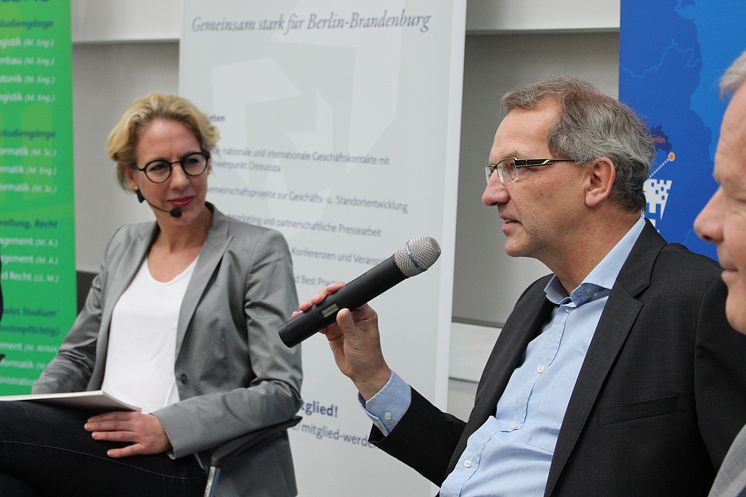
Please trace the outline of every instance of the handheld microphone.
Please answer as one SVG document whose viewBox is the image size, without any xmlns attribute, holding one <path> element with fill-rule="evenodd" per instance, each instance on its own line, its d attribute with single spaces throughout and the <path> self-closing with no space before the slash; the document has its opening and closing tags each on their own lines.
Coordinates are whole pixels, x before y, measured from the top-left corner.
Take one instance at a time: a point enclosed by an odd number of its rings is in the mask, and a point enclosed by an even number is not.
<svg viewBox="0 0 746 497">
<path fill-rule="evenodd" d="M 181 217 L 182 213 L 182 209 L 178 207 L 168 210 L 159 207 L 146 200 L 139 188 L 135 188 L 135 192 L 139 203 L 141 203 L 144 201 L 152 208 L 163 212 L 167 212 L 170 215 L 175 218 Z"/>
<path fill-rule="evenodd" d="M 440 248 L 436 240 L 428 236 L 421 236 L 408 241 L 405 246 L 390 257 L 348 283 L 335 293 L 327 296 L 323 302 L 296 316 L 282 325 L 278 331 L 281 339 L 286 346 L 293 347 L 334 321 L 338 311 L 344 308 L 354 309 L 371 300 L 405 279 L 424 272 L 437 260 L 440 254 Z"/>
</svg>

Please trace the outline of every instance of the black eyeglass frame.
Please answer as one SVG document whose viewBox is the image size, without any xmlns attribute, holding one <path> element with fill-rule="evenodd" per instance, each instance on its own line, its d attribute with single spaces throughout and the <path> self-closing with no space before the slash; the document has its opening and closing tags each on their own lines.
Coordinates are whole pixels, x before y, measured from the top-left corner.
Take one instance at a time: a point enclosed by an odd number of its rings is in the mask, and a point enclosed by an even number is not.
<svg viewBox="0 0 746 497">
<path fill-rule="evenodd" d="M 201 151 L 191 152 L 183 156 L 181 159 L 171 162 L 164 159 L 157 159 L 150 161 L 140 168 L 135 163 L 132 168 L 144 173 L 148 180 L 154 183 L 159 184 L 164 183 L 169 180 L 172 174 L 174 164 L 179 164 L 183 171 L 187 176 L 194 177 L 199 176 L 204 173 L 208 166 L 211 156 L 209 152 L 205 150 L 199 150 Z M 190 173 L 184 166 L 184 161 L 196 155 L 202 156 L 205 160 L 204 168 L 197 173 Z M 159 181 L 152 179 L 148 172 L 148 168 L 154 164 L 167 164 L 169 168 L 168 173 L 165 178 Z"/>
<path fill-rule="evenodd" d="M 486 164 L 485 167 L 487 181 L 498 170 L 498 178 L 502 184 L 506 184 L 499 172 L 502 163 L 507 160 L 512 160 L 514 163 L 514 169 L 516 169 L 545 166 L 550 165 L 556 162 L 577 162 L 575 159 L 559 158 L 527 159 L 520 159 L 513 157 L 506 157 L 494 164 Z M 512 180 L 511 183 L 518 180 L 518 173 Z M 508 177 L 509 175 L 504 166 L 502 166 L 502 169 Z"/>
</svg>

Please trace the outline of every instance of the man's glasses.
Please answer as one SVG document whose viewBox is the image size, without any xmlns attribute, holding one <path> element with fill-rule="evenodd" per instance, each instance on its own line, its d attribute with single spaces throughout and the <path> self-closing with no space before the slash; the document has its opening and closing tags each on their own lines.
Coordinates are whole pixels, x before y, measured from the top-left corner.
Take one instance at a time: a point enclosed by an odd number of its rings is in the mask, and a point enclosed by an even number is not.
<svg viewBox="0 0 746 497">
<path fill-rule="evenodd" d="M 145 173 L 146 177 L 151 181 L 155 183 L 164 183 L 170 178 L 174 164 L 179 164 L 184 172 L 188 176 L 199 176 L 206 170 L 208 162 L 210 158 L 210 154 L 205 151 L 200 151 L 187 154 L 179 160 L 171 162 L 161 159 L 157 159 L 149 162 L 142 167 L 133 166 L 134 168 Z"/>
<path fill-rule="evenodd" d="M 485 165 L 486 181 L 489 182 L 491 176 L 496 170 L 500 182 L 504 185 L 517 181 L 519 176 L 519 170 L 523 168 L 544 166 L 563 161 L 576 162 L 572 159 L 557 158 L 547 159 L 518 159 L 514 157 L 507 157 L 494 164 L 489 164 Z"/>
</svg>

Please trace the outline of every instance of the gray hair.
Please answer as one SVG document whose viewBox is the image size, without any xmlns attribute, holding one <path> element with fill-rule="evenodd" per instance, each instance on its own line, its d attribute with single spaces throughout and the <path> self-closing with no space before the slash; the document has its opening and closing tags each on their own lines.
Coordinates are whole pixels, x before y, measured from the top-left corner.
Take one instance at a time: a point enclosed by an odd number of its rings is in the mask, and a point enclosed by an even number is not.
<svg viewBox="0 0 746 497">
<path fill-rule="evenodd" d="M 573 78 L 558 78 L 539 82 L 512 91 L 503 96 L 502 104 L 507 113 L 516 108 L 533 109 L 547 98 L 556 100 L 562 107 L 557 121 L 550 129 L 547 137 L 549 150 L 555 157 L 565 157 L 574 160 L 581 165 L 600 157 L 610 158 L 615 167 L 616 179 L 612 189 L 612 199 L 626 211 L 639 212 L 645 208 L 646 202 L 643 188 L 655 152 L 648 128 L 629 107 L 603 94 L 589 83 Z"/>
<path fill-rule="evenodd" d="M 720 81 L 720 91 L 721 97 L 735 93 L 746 80 L 746 51 L 744 51 L 727 69 Z"/>
</svg>

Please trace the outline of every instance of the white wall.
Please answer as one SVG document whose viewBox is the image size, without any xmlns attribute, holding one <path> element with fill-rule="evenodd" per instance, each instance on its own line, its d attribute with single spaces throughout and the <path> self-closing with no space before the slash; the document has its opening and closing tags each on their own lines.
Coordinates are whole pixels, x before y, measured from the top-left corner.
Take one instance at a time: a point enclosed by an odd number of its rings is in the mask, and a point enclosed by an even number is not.
<svg viewBox="0 0 746 497">
<path fill-rule="evenodd" d="M 620 2 L 615 0 L 467 0 L 467 31 L 471 33 L 493 33 L 517 32 L 618 31 Z M 72 35 L 74 43 L 96 43 L 162 41 L 178 41 L 181 33 L 182 0 L 71 0 L 72 16 Z"/>
<path fill-rule="evenodd" d="M 619 0 L 468 0 L 464 84 L 454 298 L 454 324 L 451 343 L 451 383 L 449 391 L 449 411 L 466 416 L 473 398 L 474 385 L 498 330 L 524 286 L 547 270 L 539 263 L 531 260 L 507 258 L 504 253 L 495 209 L 482 207 L 480 197 L 484 182 L 483 168 L 500 115 L 499 96 L 509 88 L 551 75 L 572 74 L 589 80 L 611 95 L 617 95 Z M 73 49 L 77 269 L 95 272 L 111 233 L 121 224 L 151 219 L 149 211 L 115 185 L 113 164 L 104 156 L 106 134 L 129 102 L 149 91 L 178 92 L 178 41 L 181 30 L 182 0 L 71 0 Z"/>
<path fill-rule="evenodd" d="M 134 195 L 124 192 L 116 183 L 114 163 L 105 155 L 105 143 L 109 131 L 132 100 L 151 91 L 176 93 L 178 86 L 178 43 L 107 44 L 77 44 L 73 46 L 73 106 L 76 219 L 76 266 L 78 270 L 97 271 L 109 238 L 118 226 L 132 222 L 152 220 L 152 215 L 147 207 L 137 204 Z"/>
<path fill-rule="evenodd" d="M 164 41 L 177 41 L 180 37 L 183 0 L 71 0 L 72 44 L 87 43 L 114 43 Z"/>
<path fill-rule="evenodd" d="M 620 21 L 620 0 L 468 0 L 467 17 L 467 30 L 471 33 L 478 33 L 553 32 L 584 31 L 596 32 L 603 31 L 618 32 Z"/>
</svg>

